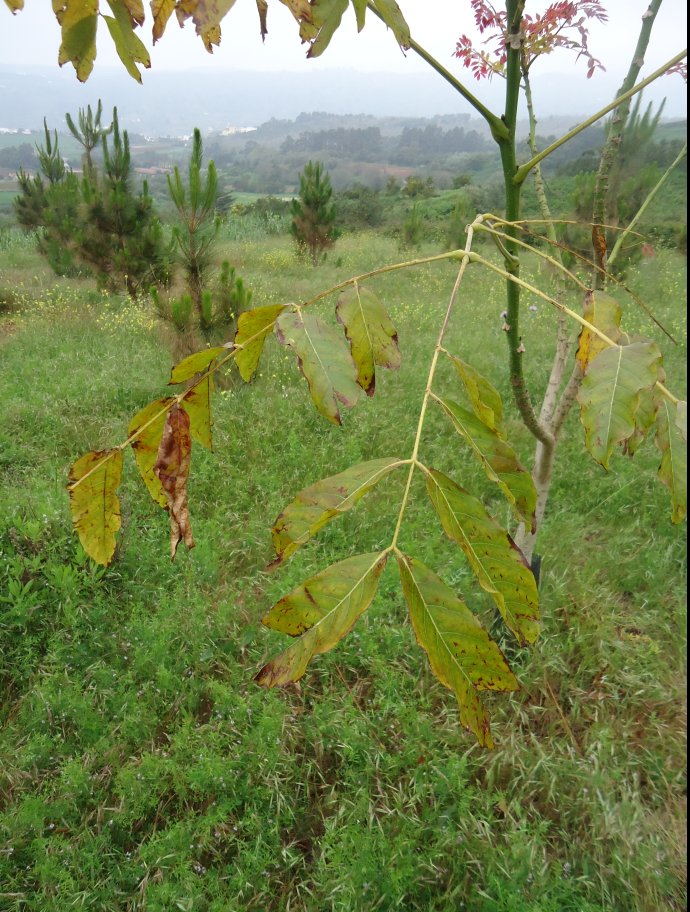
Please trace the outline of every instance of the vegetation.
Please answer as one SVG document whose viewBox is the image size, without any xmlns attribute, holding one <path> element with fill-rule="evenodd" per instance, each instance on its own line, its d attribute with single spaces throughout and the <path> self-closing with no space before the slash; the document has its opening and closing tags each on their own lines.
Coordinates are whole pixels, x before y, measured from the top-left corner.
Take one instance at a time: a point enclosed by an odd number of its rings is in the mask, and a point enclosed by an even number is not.
<svg viewBox="0 0 690 912">
<path fill-rule="evenodd" d="M 333 193 L 329 175 L 325 172 L 321 163 L 309 161 L 300 176 L 299 198 L 293 200 L 291 211 L 292 218 L 291 232 L 297 244 L 298 250 L 308 256 L 313 266 L 317 265 L 327 251 L 334 246 L 337 235 L 335 224 L 336 216 L 335 206 L 332 200 Z"/>
<path fill-rule="evenodd" d="M 597 167 L 593 196 L 593 263 L 566 267 L 540 162 L 569 138 L 538 148 L 529 72 L 541 53 L 559 46 L 579 52 L 595 70 L 582 21 L 604 15 L 600 4 L 554 5 L 533 20 L 512 0 L 504 12 L 474 0 L 487 52 L 461 38 L 457 55 L 479 75 L 506 74 L 506 107 L 500 118 L 413 41 L 395 4 L 367 3 L 405 46 L 421 54 L 486 119 L 501 155 L 505 213 L 472 216 L 461 248 L 424 250 L 403 264 L 375 258 L 390 240 L 366 234 L 344 249 L 329 287 L 317 289 L 274 239 L 248 255 L 259 306 L 240 315 L 234 341 L 198 350 L 173 366 L 169 382 L 180 390 L 137 407 L 124 442 L 114 445 L 99 413 L 100 441 L 72 465 L 68 483 L 73 521 L 87 554 L 105 567 L 117 556 L 115 577 L 75 555 L 70 580 L 48 567 L 54 539 L 25 517 L 7 524 L 9 661 L 6 667 L 9 813 L 2 825 L 23 851 L 7 850 L 13 899 L 23 906 L 32 889 L 42 911 L 52 901 L 137 908 L 223 908 L 239 898 L 248 909 L 420 908 L 649 910 L 684 905 L 684 881 L 673 826 L 658 810 L 677 804 L 683 788 L 676 707 L 662 711 L 662 700 L 678 693 L 677 668 L 654 657 L 678 656 L 680 590 L 669 614 L 644 593 L 659 564 L 681 589 L 682 546 L 672 528 L 630 494 L 640 525 L 620 524 L 606 507 L 639 479 L 626 460 L 619 488 L 601 490 L 572 433 L 571 405 L 578 402 L 586 449 L 605 470 L 623 454 L 655 469 L 669 492 L 674 524 L 686 517 L 683 351 L 663 358 L 651 335 L 660 329 L 683 350 L 686 340 L 670 288 L 679 277 L 672 255 L 629 268 L 624 287 L 610 273 L 623 242 L 610 248 L 604 217 L 626 129 L 641 131 L 639 117 L 626 121 L 630 99 L 682 55 L 636 85 L 659 0 L 652 0 L 628 74 L 615 100 L 591 121 L 614 109 Z M 123 457 L 129 445 L 152 501 L 168 513 L 171 555 L 180 569 L 151 592 L 138 578 L 143 560 L 120 530 Z M 231 458 L 221 483 L 201 450 L 191 476 L 192 441 L 206 449 L 231 439 L 212 430 L 211 399 L 215 380 L 230 363 L 263 394 L 261 415 L 242 390 L 221 398 L 243 458 Z M 251 537 L 255 496 L 276 496 L 270 565 L 260 535 L 234 546 L 235 523 L 202 544 L 198 529 L 212 530 L 219 485 L 232 485 L 233 503 Z M 225 592 L 235 611 L 270 596 L 262 626 L 293 639 L 271 658 L 252 650 L 252 633 L 226 640 Z M 428 721 L 445 717 L 445 703 L 429 678 L 454 691 L 462 724 L 483 748 L 499 747 L 490 758 L 465 750 L 461 767 L 448 762 L 448 728 L 425 732 Z M 225 689 L 233 674 L 221 657 L 238 652 L 261 667 L 254 680 L 265 686 L 287 685 L 282 702 L 260 703 L 258 734 L 252 694 Z M 313 57 L 325 50 L 342 14 L 317 2 L 293 9 Z M 603 548 L 579 561 L 577 547 L 593 551 L 599 527 L 619 544 L 659 536 L 667 548 L 622 569 Z M 6 301 L 23 366 L 22 339 L 43 329 L 34 313 L 66 310 L 57 297 L 43 304 L 21 295 Z M 338 439 L 301 413 L 305 393 L 285 371 L 287 356 L 296 356 L 317 413 L 362 433 Z M 81 570 L 122 606 L 127 639 L 80 605 L 94 601 Z M 364 727 L 342 727 L 350 712 L 335 706 L 329 729 L 330 692 L 313 672 L 299 685 L 310 660 L 340 647 L 316 663 L 326 683 L 336 673 Z M 122 319 L 140 331 L 141 369 L 150 370 L 151 315 L 131 297 L 118 307 Z M 526 161 L 520 165 L 515 130 L 518 88 L 524 85 L 532 124 Z M 421 204 L 433 200 L 434 185 L 421 180 L 412 195 L 389 184 L 388 195 L 412 196 L 417 246 L 423 247 Z M 683 156 L 680 152 L 648 192 L 620 239 L 631 235 Z M 26 777 L 39 782 L 51 807 L 63 808 L 58 824 L 21 794 Z M 543 234 L 522 218 L 521 190 L 531 172 Z M 218 35 L 217 13 L 186 5 L 208 47 Z M 104 330 L 115 301 L 98 301 L 83 287 L 82 309 Z M 160 624 L 169 615 L 184 630 L 174 655 L 157 647 Z M 53 736 L 16 760 L 37 717 Z M 170 600 L 178 591 L 186 606 L 200 599 L 188 632 Z M 348 416 L 354 405 L 383 384 L 395 395 Z M 280 427 L 280 472 L 264 454 L 266 437 Z M 463 178 L 450 223 L 452 233 L 472 197 Z M 38 772 L 56 760 L 56 740 L 67 744 L 58 782 Z M 429 659 L 421 674 L 411 669 L 411 633 Z M 483 303 L 462 325 L 454 317 L 460 299 Z M 663 293 L 655 314 L 643 303 L 650 279 Z M 334 302 L 338 329 L 314 310 L 324 298 Z M 277 567 L 294 588 L 281 597 L 268 571 Z M 533 551 L 536 533 L 550 550 L 544 574 Z M 273 335 L 280 346 L 270 369 L 260 360 Z M 103 732 L 103 720 L 117 720 L 118 752 Z M 155 623 L 147 623 L 154 592 L 166 592 Z M 616 641 L 650 649 L 633 663 Z M 66 623 L 41 609 L 55 593 Z M 537 440 L 531 474 L 517 455 Z M 189 321 L 193 298 L 180 298 L 176 319 Z M 587 611 L 591 589 L 612 612 Z M 428 373 L 416 370 L 425 348 L 433 348 Z M 239 747 L 229 792 L 224 767 Z M 558 445 L 566 460 L 562 477 L 553 474 Z M 349 775 L 356 798 L 351 809 L 342 789 Z M 508 339 L 508 372 L 497 369 L 503 360 L 501 338 Z M 559 505 L 559 484 L 579 491 Z M 407 416 L 413 401 L 421 402 L 416 427 Z M 130 73 L 143 60 L 128 44 Z M 137 852 L 136 876 L 120 859 Z M 556 724 L 568 748 L 554 753 Z M 79 76 L 88 76 L 88 59 L 74 59 Z M 487 690 L 512 694 L 496 706 Z M 412 629 L 399 625 L 404 600 Z M 503 406 L 510 392 L 520 420 Z M 590 573 L 601 565 L 607 590 Z M 389 572 L 396 563 L 402 599 Z M 504 528 L 517 525 L 518 548 Z M 366 494 L 369 511 L 352 510 Z M 360 874 L 377 871 L 375 888 Z M 565 317 L 579 325 L 577 344 Z M 201 140 L 194 175 L 200 185 Z M 428 534 L 438 524 L 449 541 Z M 407 688 L 392 680 L 400 666 Z M 649 616 L 655 636 L 638 624 Z M 201 317 L 211 299 L 201 291 Z M 64 865 L 75 844 L 80 858 Z M 481 373 L 470 357 L 482 351 Z M 304 468 L 323 471 L 302 481 Z"/>
</svg>

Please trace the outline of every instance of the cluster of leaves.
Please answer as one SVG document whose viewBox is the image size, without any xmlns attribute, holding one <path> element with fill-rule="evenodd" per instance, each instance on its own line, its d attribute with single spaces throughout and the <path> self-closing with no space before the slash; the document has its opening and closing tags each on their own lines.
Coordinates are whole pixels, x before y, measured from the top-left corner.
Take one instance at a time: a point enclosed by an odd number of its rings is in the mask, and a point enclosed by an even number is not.
<svg viewBox="0 0 690 912">
<path fill-rule="evenodd" d="M 100 18 L 105 21 L 119 57 L 132 78 L 141 83 L 141 67 L 150 69 L 151 61 L 147 49 L 135 31 L 144 24 L 146 17 L 143 0 L 106 0 L 110 15 L 102 14 L 100 0 L 56 0 L 53 8 L 61 30 L 61 41 L 58 58 L 59 66 L 71 61 L 80 81 L 87 81 L 95 63 L 97 30 Z M 162 36 L 173 13 L 181 27 L 191 19 L 197 33 L 209 53 L 221 42 L 221 21 L 235 4 L 235 0 L 225 0 L 219 3 L 208 3 L 195 0 L 151 0 L 152 32 L 154 45 Z M 280 0 L 290 11 L 298 23 L 301 41 L 309 45 L 307 57 L 316 57 L 324 52 L 349 5 L 349 0 Z M 408 48 L 410 43 L 409 29 L 395 0 L 351 0 L 356 15 L 358 31 L 363 28 L 368 7 L 392 30 L 401 47 Z M 267 34 L 268 0 L 256 0 L 262 38 Z M 4 0 L 13 14 L 24 8 L 24 0 Z"/>
<path fill-rule="evenodd" d="M 587 20 L 607 21 L 608 16 L 603 5 L 595 0 L 576 2 L 572 0 L 558 0 L 547 7 L 542 14 L 522 14 L 521 31 L 517 37 L 522 56 L 524 70 L 528 72 L 532 64 L 539 56 L 561 49 L 575 51 L 578 57 L 584 57 L 587 62 L 587 77 L 590 78 L 597 69 L 605 69 L 600 61 L 589 52 Z M 476 48 L 471 38 L 463 34 L 457 41 L 455 55 L 478 81 L 496 74 L 503 75 L 507 61 L 506 44 L 509 26 L 506 10 L 497 10 L 489 0 L 471 0 L 476 25 L 481 35 L 489 33 L 481 48 Z"/>
</svg>

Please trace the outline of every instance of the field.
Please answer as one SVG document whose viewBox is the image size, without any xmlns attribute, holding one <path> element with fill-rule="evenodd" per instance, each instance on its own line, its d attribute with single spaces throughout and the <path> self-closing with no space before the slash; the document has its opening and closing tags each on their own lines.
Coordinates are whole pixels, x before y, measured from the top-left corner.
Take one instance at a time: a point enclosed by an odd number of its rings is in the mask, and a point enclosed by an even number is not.
<svg viewBox="0 0 690 912">
<path fill-rule="evenodd" d="M 667 492 L 656 477 L 659 453 L 649 441 L 632 461 L 619 454 L 607 474 L 584 452 L 577 413 L 571 414 L 541 539 L 543 635 L 530 651 L 501 642 L 521 681 L 521 691 L 491 700 L 497 749 L 482 752 L 460 726 L 454 697 L 434 679 L 410 628 L 394 571 L 387 569 L 375 603 L 335 651 L 315 660 L 299 686 L 267 693 L 251 679 L 283 640 L 259 624 L 274 601 L 322 566 L 389 543 L 403 481 L 393 476 L 276 571 L 269 572 L 271 523 L 299 489 L 365 458 L 409 454 L 433 344 L 456 273 L 448 262 L 373 280 L 398 328 L 404 366 L 378 378 L 376 396 L 360 404 L 337 429 L 316 414 L 293 360 L 271 339 L 252 385 L 227 384 L 215 397 L 214 453 L 194 449 L 189 501 L 197 547 L 169 562 L 167 517 L 150 502 L 129 460 L 122 485 L 123 531 L 115 562 L 106 570 L 88 561 L 72 531 L 65 488 L 68 466 L 79 454 L 123 441 L 130 416 L 165 391 L 171 360 L 161 329 L 150 307 L 99 294 L 90 281 L 55 279 L 28 241 L 10 234 L 0 252 L 0 471 L 3 493 L 0 521 L 0 905 L 2 912 L 145 912 L 655 912 L 685 909 L 685 529 L 671 524 Z M 286 235 L 227 242 L 223 251 L 254 291 L 254 306 L 302 299 L 347 277 L 401 257 L 393 240 L 379 234 L 346 234 L 319 269 L 301 267 Z M 625 328 L 656 338 L 664 349 L 669 388 L 685 394 L 685 260 L 673 250 L 630 268 L 626 281 L 674 334 L 675 347 L 628 297 Z M 446 344 L 459 356 L 471 356 L 508 399 L 500 282 L 472 266 Z M 403 529 L 402 546 L 441 574 L 500 636 L 488 599 L 476 593 L 459 552 L 444 539 L 420 487 Z M 421 458 L 475 488 L 484 482 L 440 414 L 431 414 Z M 528 301 L 524 330 L 529 381 L 539 390 L 556 318 L 542 302 Z M 526 462 L 531 458 L 531 443 L 514 417 L 509 430 Z M 533 261 L 525 275 L 544 283 Z M 505 509 L 495 498 L 491 506 L 506 523 Z"/>
</svg>

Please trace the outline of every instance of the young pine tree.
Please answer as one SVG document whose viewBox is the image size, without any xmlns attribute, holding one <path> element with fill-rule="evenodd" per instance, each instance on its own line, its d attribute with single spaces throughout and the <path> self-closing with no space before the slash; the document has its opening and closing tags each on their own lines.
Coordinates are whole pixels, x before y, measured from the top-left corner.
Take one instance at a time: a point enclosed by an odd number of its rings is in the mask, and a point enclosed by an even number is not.
<svg viewBox="0 0 690 912">
<path fill-rule="evenodd" d="M 326 250 L 332 248 L 338 235 L 335 225 L 336 211 L 332 198 L 333 192 L 329 176 L 320 162 L 309 161 L 300 177 L 300 186 L 299 199 L 293 200 L 291 210 L 292 217 L 291 232 L 298 246 L 300 253 L 308 255 L 313 265 L 318 265 Z"/>
</svg>

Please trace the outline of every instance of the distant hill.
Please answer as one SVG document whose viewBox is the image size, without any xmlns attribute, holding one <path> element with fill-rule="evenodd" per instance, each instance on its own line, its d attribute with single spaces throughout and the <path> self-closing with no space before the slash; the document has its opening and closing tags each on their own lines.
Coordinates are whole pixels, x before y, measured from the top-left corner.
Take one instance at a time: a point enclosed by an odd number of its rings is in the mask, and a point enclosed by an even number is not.
<svg viewBox="0 0 690 912">
<path fill-rule="evenodd" d="M 45 115 L 52 126 L 63 127 L 64 114 L 101 98 L 107 111 L 117 104 L 122 124 L 130 130 L 153 136 L 187 136 L 196 125 L 204 131 L 253 126 L 275 119 L 294 119 L 304 112 L 326 112 L 336 115 L 372 115 L 378 117 L 415 117 L 432 118 L 436 115 L 477 115 L 449 86 L 434 73 L 369 73 L 352 70 L 320 70 L 313 75 L 294 72 L 218 71 L 148 71 L 141 87 L 121 70 L 96 69 L 85 86 L 77 82 L 72 72 L 51 66 L 18 67 L 0 65 L 0 128 L 39 129 Z M 534 80 L 534 92 L 538 106 L 541 134 L 555 133 L 576 123 L 580 114 L 591 113 L 593 106 L 610 101 L 610 94 L 603 84 L 588 84 L 588 97 L 583 96 L 580 76 L 551 74 Z M 503 84 L 497 79 L 490 85 L 481 85 L 481 96 L 498 107 Z M 666 116 L 684 116 L 683 102 L 668 100 Z"/>
</svg>

